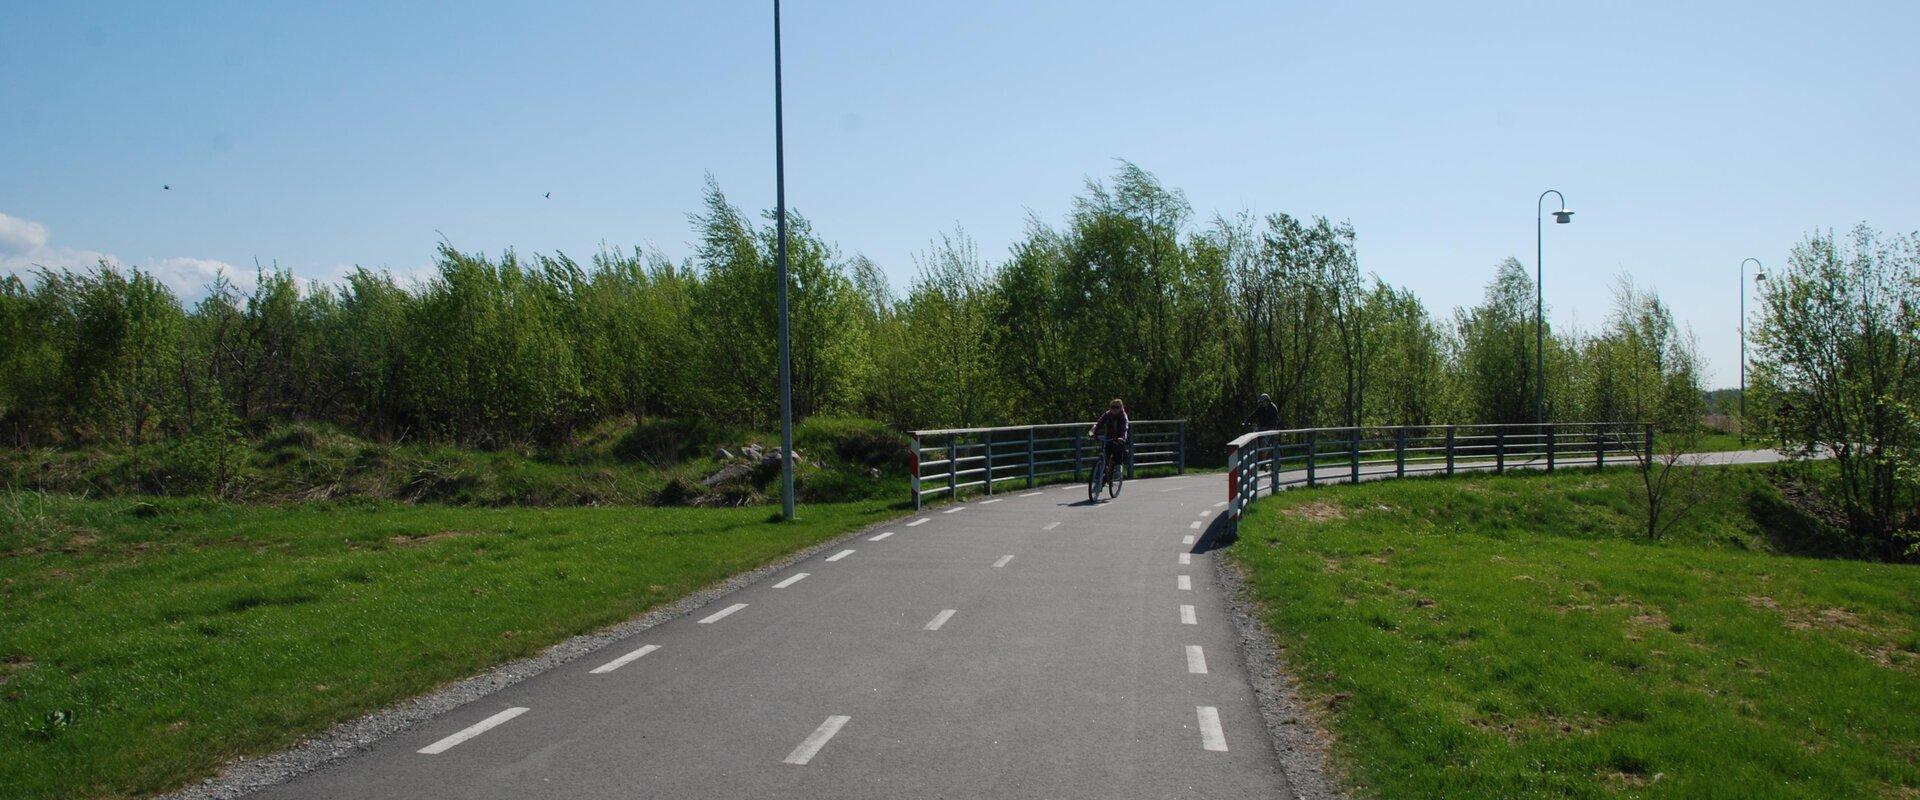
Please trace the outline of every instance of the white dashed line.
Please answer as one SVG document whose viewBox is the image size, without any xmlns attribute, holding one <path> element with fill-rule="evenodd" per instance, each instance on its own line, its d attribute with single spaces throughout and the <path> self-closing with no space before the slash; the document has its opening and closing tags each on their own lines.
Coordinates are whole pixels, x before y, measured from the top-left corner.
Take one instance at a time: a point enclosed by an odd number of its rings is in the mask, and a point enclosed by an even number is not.
<svg viewBox="0 0 1920 800">
<path fill-rule="evenodd" d="M 1158 490 L 1162 493 L 1164 493 L 1181 490 L 1187 488 L 1191 488 L 1186 486 L 1177 486 L 1175 487 L 1167 488 Z"/>
<path fill-rule="evenodd" d="M 1040 495 L 1045 493 L 1042 491 L 1034 491 L 1025 493 L 1019 495 L 1019 497 L 1031 497 Z"/>
<path fill-rule="evenodd" d="M 1209 751 L 1226 752 L 1228 749 L 1221 725 L 1217 708 L 1213 707 L 1196 707 L 1199 725 L 1201 732 L 1204 749 Z"/>
<path fill-rule="evenodd" d="M 660 648 L 656 645 L 649 644 L 641 647 L 590 671 L 590 674 L 604 674 L 615 670 Z"/>
<path fill-rule="evenodd" d="M 1228 501 L 1219 501 L 1214 504 L 1214 508 L 1224 507 L 1228 505 Z"/>
<path fill-rule="evenodd" d="M 1003 567 L 1013 559 L 1013 555 L 1009 554 L 1002 557 L 992 565 L 995 568 L 999 568 Z"/>
<path fill-rule="evenodd" d="M 1194 605 L 1180 605 L 1180 616 L 1182 624 L 1193 625 L 1197 624 L 1195 609 Z"/>
<path fill-rule="evenodd" d="M 1196 537 L 1192 535 L 1183 536 L 1182 544 L 1190 546 L 1194 544 Z"/>
<path fill-rule="evenodd" d="M 811 575 L 805 572 L 796 574 L 777 583 L 772 587 L 776 589 L 786 588 Z"/>
<path fill-rule="evenodd" d="M 888 531 L 869 538 L 868 541 L 881 541 L 895 534 L 893 531 Z"/>
<path fill-rule="evenodd" d="M 1210 510 L 1203 509 L 1198 512 L 1197 516 L 1204 518 L 1208 516 L 1212 513 Z"/>
<path fill-rule="evenodd" d="M 827 562 L 834 562 L 842 559 L 854 553 L 856 551 L 852 549 L 846 549 L 824 559 Z"/>
<path fill-rule="evenodd" d="M 514 707 L 506 709 L 454 734 L 418 750 L 422 754 L 438 754 L 479 735 L 530 710 L 524 707 Z"/>
<path fill-rule="evenodd" d="M 1049 531 L 1054 529 L 1060 526 L 1062 522 L 1056 521 L 1050 523 L 1043 527 L 1043 531 Z"/>
<path fill-rule="evenodd" d="M 1179 553 L 1178 562 L 1181 565 L 1191 565 L 1191 553 Z"/>
<path fill-rule="evenodd" d="M 718 621 L 746 607 L 746 603 L 738 603 L 700 620 L 698 624 L 710 624 Z"/>
<path fill-rule="evenodd" d="M 938 614 L 925 626 L 925 630 L 932 631 L 939 630 L 957 611 L 953 609 L 948 609 L 942 611 Z"/>
<path fill-rule="evenodd" d="M 1190 523 L 1190 529 L 1197 530 L 1201 529 L 1203 526 L 1203 522 L 1197 520 Z"/>
<path fill-rule="evenodd" d="M 923 517 L 907 523 L 907 527 L 914 527 L 928 522 L 931 519 L 927 517 Z"/>
<path fill-rule="evenodd" d="M 991 500 L 980 501 L 977 505 L 986 505 L 1001 502 L 1004 498 L 989 499 Z"/>
<path fill-rule="evenodd" d="M 1208 671 L 1202 647 L 1198 645 L 1187 645 L 1185 649 L 1188 672 L 1192 674 L 1206 674 Z"/>
<path fill-rule="evenodd" d="M 787 756 L 783 763 L 794 765 L 806 765 L 850 719 L 850 716 L 836 715 L 830 716 Z"/>
<path fill-rule="evenodd" d="M 1191 592 L 1192 588 L 1190 576 L 1186 575 L 1179 575 L 1177 578 L 1177 589 Z"/>
<path fill-rule="evenodd" d="M 941 512 L 944 514 L 956 513 L 961 511 L 966 510 L 967 506 L 957 506 Z"/>
</svg>

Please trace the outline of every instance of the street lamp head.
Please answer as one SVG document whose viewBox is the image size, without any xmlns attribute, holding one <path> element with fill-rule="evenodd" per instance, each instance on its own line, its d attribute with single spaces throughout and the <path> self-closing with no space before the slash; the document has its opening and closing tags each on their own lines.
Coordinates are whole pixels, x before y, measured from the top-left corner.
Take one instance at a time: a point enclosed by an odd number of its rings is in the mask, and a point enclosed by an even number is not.
<svg viewBox="0 0 1920 800">
<path fill-rule="evenodd" d="M 1556 224 L 1566 224 L 1571 222 L 1574 211 L 1564 208 L 1553 213 L 1556 218 Z"/>
</svg>

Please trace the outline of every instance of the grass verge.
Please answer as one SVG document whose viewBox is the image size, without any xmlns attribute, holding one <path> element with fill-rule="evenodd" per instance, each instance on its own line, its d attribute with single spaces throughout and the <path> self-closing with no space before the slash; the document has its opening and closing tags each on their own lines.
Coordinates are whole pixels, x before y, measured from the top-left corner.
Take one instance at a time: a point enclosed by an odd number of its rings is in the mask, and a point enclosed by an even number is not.
<svg viewBox="0 0 1920 800">
<path fill-rule="evenodd" d="M 1421 479 L 1285 493 L 1253 505 L 1229 554 L 1245 568 L 1266 620 L 1335 742 L 1335 753 L 1361 796 L 1404 798 L 1498 797 L 1883 798 L 1920 795 L 1920 566 L 1785 557 L 1769 552 L 1768 485 L 1757 468 L 1712 470 L 1713 494 L 1666 542 L 1637 541 L 1629 471 Z"/>
<path fill-rule="evenodd" d="M 769 523 L 769 509 L 599 508 L 485 509 L 379 504 L 246 507 L 193 499 L 87 500 L 6 492 L 0 524 L 0 798 L 134 797 L 202 778 L 230 759 L 284 748 L 313 732 L 580 634 L 624 620 L 722 579 L 898 512 L 885 501 L 806 506 L 799 523 Z"/>
</svg>

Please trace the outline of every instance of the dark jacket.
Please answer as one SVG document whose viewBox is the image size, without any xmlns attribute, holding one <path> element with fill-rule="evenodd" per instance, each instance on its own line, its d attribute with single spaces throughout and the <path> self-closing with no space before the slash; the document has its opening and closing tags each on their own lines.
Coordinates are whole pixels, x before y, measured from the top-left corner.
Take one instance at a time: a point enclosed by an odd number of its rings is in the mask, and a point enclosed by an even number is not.
<svg viewBox="0 0 1920 800">
<path fill-rule="evenodd" d="M 1130 436 L 1130 426 L 1128 417 L 1123 409 L 1108 408 L 1098 419 L 1093 426 L 1095 433 L 1117 440 L 1127 440 Z"/>
<path fill-rule="evenodd" d="M 1257 426 L 1257 430 L 1278 430 L 1280 423 L 1280 409 L 1271 400 L 1258 404 L 1242 423 L 1253 423 Z"/>
</svg>

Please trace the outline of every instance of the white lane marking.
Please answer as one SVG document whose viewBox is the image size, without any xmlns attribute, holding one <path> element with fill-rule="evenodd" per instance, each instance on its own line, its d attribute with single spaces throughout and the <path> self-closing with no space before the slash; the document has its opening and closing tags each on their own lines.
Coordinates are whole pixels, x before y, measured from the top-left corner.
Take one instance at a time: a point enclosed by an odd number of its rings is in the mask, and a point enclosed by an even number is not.
<svg viewBox="0 0 1920 800">
<path fill-rule="evenodd" d="M 1043 531 L 1049 531 L 1054 529 L 1060 526 L 1062 522 L 1056 521 L 1050 523 L 1043 527 Z"/>
<path fill-rule="evenodd" d="M 794 575 L 775 584 L 773 587 L 777 589 L 785 588 L 809 576 L 811 574 L 802 572 Z"/>
<path fill-rule="evenodd" d="M 1228 501 L 1220 501 L 1215 503 L 1213 507 L 1217 508 L 1222 507 L 1228 505 Z"/>
<path fill-rule="evenodd" d="M 939 630 L 957 611 L 953 609 L 948 609 L 942 611 L 938 614 L 925 626 L 925 630 L 932 631 Z"/>
<path fill-rule="evenodd" d="M 846 549 L 824 559 L 827 562 L 832 562 L 840 560 L 854 553 L 854 549 Z"/>
<path fill-rule="evenodd" d="M 710 624 L 718 621 L 746 607 L 746 603 L 737 603 L 726 608 L 699 621 L 699 624 Z"/>
<path fill-rule="evenodd" d="M 960 511 L 966 510 L 967 506 L 956 506 L 956 507 L 948 509 L 941 513 L 946 514 L 956 513 Z"/>
<path fill-rule="evenodd" d="M 868 539 L 868 541 L 880 541 L 892 536 L 896 532 L 888 531 L 879 534 Z"/>
<path fill-rule="evenodd" d="M 1178 563 L 1181 565 L 1191 565 L 1191 553 L 1180 553 Z"/>
<path fill-rule="evenodd" d="M 639 648 L 591 670 L 589 674 L 602 674 L 611 672 L 649 653 L 659 649 L 657 645 L 648 644 Z"/>
<path fill-rule="evenodd" d="M 1190 576 L 1186 575 L 1179 575 L 1177 578 L 1177 589 L 1185 591 L 1191 591 L 1192 587 L 1191 583 Z"/>
<path fill-rule="evenodd" d="M 1203 526 L 1203 522 L 1197 520 L 1190 523 L 1190 529 L 1197 530 L 1201 529 Z"/>
<path fill-rule="evenodd" d="M 850 719 L 850 716 L 834 715 L 830 716 L 784 759 L 784 763 L 792 765 L 806 765 Z"/>
<path fill-rule="evenodd" d="M 1019 495 L 1019 497 L 1031 497 L 1040 495 L 1045 493 L 1042 491 L 1034 491 L 1025 493 Z"/>
<path fill-rule="evenodd" d="M 1208 671 L 1202 647 L 1198 645 L 1187 645 L 1185 649 L 1188 672 L 1192 674 L 1206 674 Z"/>
<path fill-rule="evenodd" d="M 1197 624 L 1195 609 L 1194 605 L 1180 605 L 1180 616 L 1182 624 L 1193 625 Z"/>
<path fill-rule="evenodd" d="M 1228 748 L 1226 743 L 1217 708 L 1213 707 L 1196 707 L 1198 720 L 1201 732 L 1204 749 L 1210 751 L 1226 752 Z"/>
<path fill-rule="evenodd" d="M 907 527 L 914 527 L 928 522 L 931 519 L 927 517 L 923 517 L 907 523 Z"/>
<path fill-rule="evenodd" d="M 1191 535 L 1183 536 L 1182 544 L 1190 546 L 1195 543 L 1195 536 Z"/>
<path fill-rule="evenodd" d="M 1013 555 L 1009 554 L 1004 556 L 993 564 L 994 569 L 1003 567 L 1013 559 Z"/>
<path fill-rule="evenodd" d="M 528 711 L 526 707 L 512 707 L 497 713 L 456 733 L 418 750 L 422 754 L 438 754 L 479 735 Z"/>
<path fill-rule="evenodd" d="M 1001 502 L 1004 498 L 989 499 L 991 500 L 980 501 L 977 505 L 986 505 Z"/>
<path fill-rule="evenodd" d="M 1197 516 L 1204 518 L 1208 516 L 1212 513 L 1210 510 L 1203 509 L 1198 512 Z"/>
<path fill-rule="evenodd" d="M 1161 489 L 1160 488 L 1159 492 L 1164 493 L 1180 490 L 1191 487 L 1185 486 L 1177 486 L 1169 488 Z"/>
</svg>

